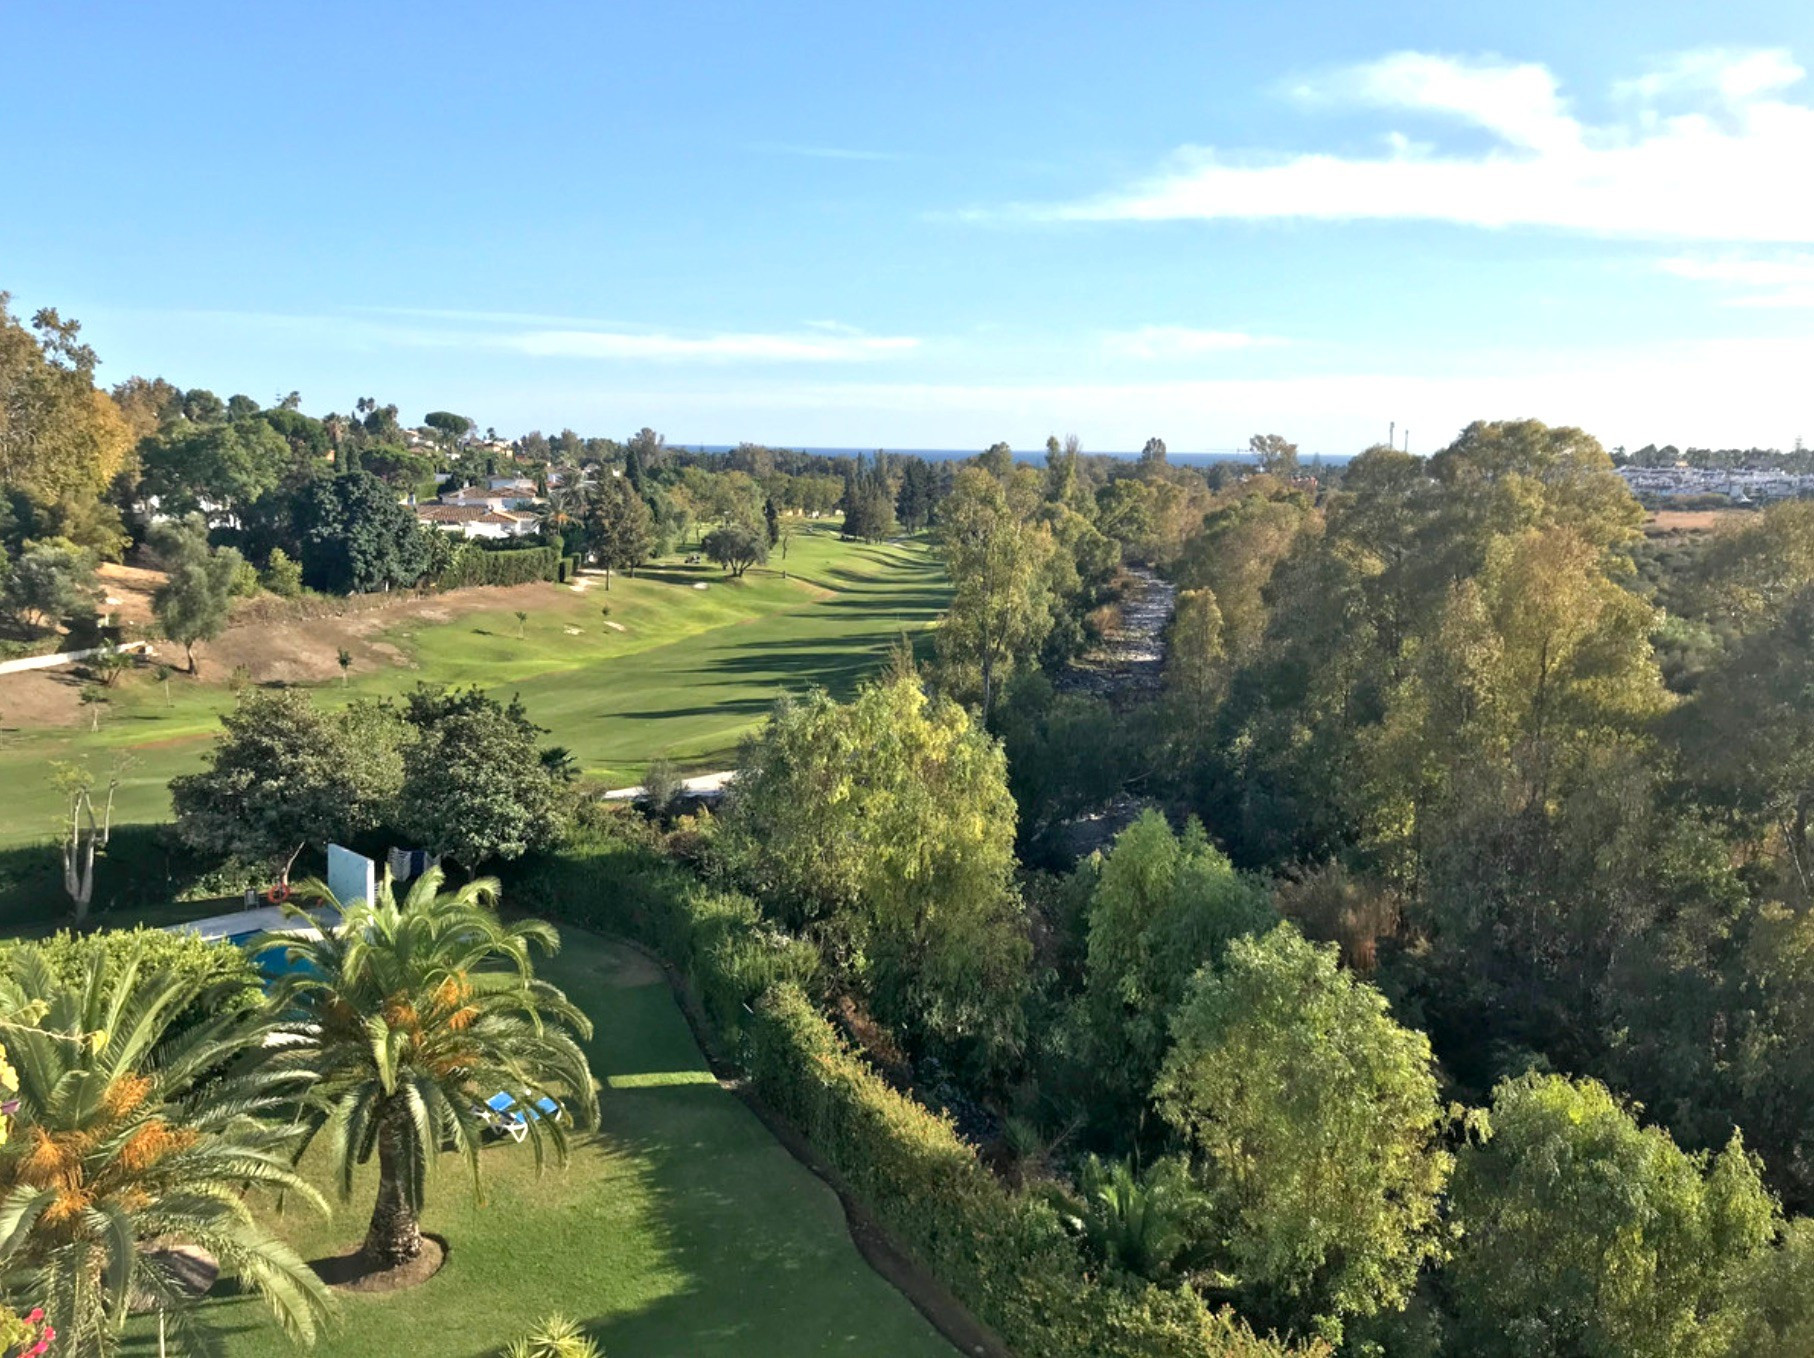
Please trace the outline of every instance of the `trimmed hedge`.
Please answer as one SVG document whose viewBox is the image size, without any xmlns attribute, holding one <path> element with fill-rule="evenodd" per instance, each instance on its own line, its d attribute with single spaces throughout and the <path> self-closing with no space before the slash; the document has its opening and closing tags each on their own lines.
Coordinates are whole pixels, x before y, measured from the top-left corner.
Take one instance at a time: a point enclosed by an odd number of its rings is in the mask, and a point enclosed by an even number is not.
<svg viewBox="0 0 1814 1358">
<path fill-rule="evenodd" d="M 225 940 L 206 940 L 193 932 L 169 932 L 141 925 L 129 930 L 110 930 L 81 934 L 64 931 L 35 942 L 8 942 L 0 945 L 0 975 L 10 974 L 14 956 L 22 947 L 34 947 L 50 969 L 65 984 L 81 984 L 93 959 L 100 956 L 107 971 L 114 974 L 136 961 L 142 973 L 170 972 L 196 984 L 194 995 L 171 1020 L 170 1032 L 181 1033 L 219 1011 L 255 1008 L 265 1001 L 262 975 L 250 956 L 236 944 Z"/>
<path fill-rule="evenodd" d="M 755 901 L 737 893 L 714 889 L 649 846 L 598 830 L 582 833 L 563 847 L 499 866 L 508 903 L 582 926 L 627 937 L 667 959 L 683 976 L 726 1052 L 734 1051 L 743 1037 L 756 1001 L 768 988 L 782 982 L 810 985 L 822 962 L 815 947 L 768 925 Z"/>
<path fill-rule="evenodd" d="M 458 548 L 450 565 L 436 581 L 444 589 L 472 586 L 505 586 L 555 580 L 560 556 L 554 548 L 546 547 L 500 550 L 487 550 L 469 541 Z"/>
<path fill-rule="evenodd" d="M 22 947 L 34 947 L 57 976 L 68 983 L 81 980 L 95 956 L 103 957 L 111 970 L 136 962 L 145 971 L 169 971 L 183 974 L 214 990 L 215 1003 L 262 1003 L 263 989 L 261 973 L 246 951 L 228 940 L 207 940 L 192 931 L 170 932 L 141 925 L 128 930 L 112 930 L 79 934 L 64 930 L 40 941 L 0 943 L 0 972 L 8 968 L 11 956 Z"/>
<path fill-rule="evenodd" d="M 627 936 L 659 953 L 682 973 L 716 1031 L 737 1052 L 763 1101 L 799 1130 L 878 1220 L 1021 1358 L 1275 1358 L 1287 1354 L 1328 1355 L 1323 1345 L 1294 1350 L 1255 1335 L 1232 1313 L 1213 1310 L 1187 1288 L 1126 1287 L 1092 1275 L 1080 1248 L 1042 1198 L 1010 1190 L 986 1170 L 947 1120 L 892 1089 L 841 1038 L 806 995 L 821 960 L 811 945 L 775 931 L 748 897 L 712 888 L 650 846 L 594 829 L 560 849 L 506 866 L 506 900 L 583 926 Z"/>
<path fill-rule="evenodd" d="M 1255 1335 L 1229 1311 L 1213 1311 L 1190 1289 L 1166 1290 L 1149 1284 L 1136 1291 L 1091 1277 L 1076 1240 L 1065 1231 L 1051 1205 L 1034 1196 L 1010 1191 L 985 1169 L 948 1121 L 889 1087 L 840 1037 L 797 986 L 784 982 L 763 996 L 750 1029 L 748 1068 L 754 1087 L 767 1104 L 799 1129 L 878 1219 L 1015 1352 L 1028 1358 L 1087 1358 L 1107 1354 L 1146 1358 L 1217 1355 L 1221 1358 L 1276 1358 L 1291 1350 Z"/>
</svg>

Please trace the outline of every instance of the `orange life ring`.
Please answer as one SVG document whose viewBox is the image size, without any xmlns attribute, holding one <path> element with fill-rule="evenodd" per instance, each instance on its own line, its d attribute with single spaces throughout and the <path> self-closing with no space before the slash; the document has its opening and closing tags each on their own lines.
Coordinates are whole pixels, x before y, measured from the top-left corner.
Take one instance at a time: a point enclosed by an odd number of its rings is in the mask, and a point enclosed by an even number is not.
<svg viewBox="0 0 1814 1358">
<path fill-rule="evenodd" d="M 265 894 L 265 898 L 269 903 L 278 904 L 288 900 L 290 893 L 290 888 L 288 882 L 279 882 L 268 889 Z"/>
</svg>

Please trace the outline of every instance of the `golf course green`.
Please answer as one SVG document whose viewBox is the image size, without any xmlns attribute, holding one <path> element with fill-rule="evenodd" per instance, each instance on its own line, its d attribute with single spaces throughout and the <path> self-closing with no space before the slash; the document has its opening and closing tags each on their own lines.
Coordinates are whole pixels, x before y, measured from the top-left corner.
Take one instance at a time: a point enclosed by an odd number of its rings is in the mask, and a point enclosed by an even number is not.
<svg viewBox="0 0 1814 1358">
<path fill-rule="evenodd" d="M 314 684 L 323 703 L 401 694 L 419 682 L 479 685 L 503 696 L 516 692 L 551 742 L 567 747 L 585 774 L 613 785 L 635 783 L 653 759 L 666 758 L 688 770 L 724 767 L 779 694 L 816 685 L 844 694 L 878 665 L 902 635 L 917 635 L 937 621 L 949 594 L 941 566 L 924 543 L 868 544 L 842 541 L 831 530 L 808 530 L 792 538 L 787 555 L 734 580 L 710 565 L 668 558 L 629 577 L 587 575 L 583 589 L 552 583 L 509 591 L 463 591 L 448 597 L 443 621 L 412 615 L 387 625 L 377 614 L 370 637 L 386 657 Z M 63 809 L 53 783 L 55 761 L 83 763 L 104 787 L 116 758 L 127 757 L 114 812 L 115 823 L 151 823 L 169 819 L 168 780 L 198 768 L 235 693 L 218 665 L 198 682 L 179 675 L 163 686 L 143 667 L 119 680 L 92 731 L 89 712 L 73 725 L 34 727 L 9 719 L 3 679 L 0 692 L 0 847 L 27 844 L 55 836 Z M 264 627 L 309 630 L 322 622 L 298 619 Z"/>
</svg>

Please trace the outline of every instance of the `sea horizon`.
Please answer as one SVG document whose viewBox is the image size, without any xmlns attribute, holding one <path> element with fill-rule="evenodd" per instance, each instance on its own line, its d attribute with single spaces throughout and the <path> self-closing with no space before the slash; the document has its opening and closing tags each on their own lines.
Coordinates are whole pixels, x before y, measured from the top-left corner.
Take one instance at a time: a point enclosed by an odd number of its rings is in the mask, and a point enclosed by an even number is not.
<svg viewBox="0 0 1814 1358">
<path fill-rule="evenodd" d="M 769 448 L 825 457 L 869 456 L 879 451 L 895 456 L 915 457 L 928 461 L 961 460 L 978 456 L 983 449 L 950 449 L 847 447 L 790 447 L 783 445 L 761 445 Z M 1223 462 L 1253 462 L 1256 456 L 1248 449 L 1175 451 L 1167 450 L 1167 461 L 1173 465 L 1202 466 Z M 1354 454 L 1319 454 L 1300 454 L 1300 465 L 1343 463 L 1350 461 Z M 1047 456 L 1045 448 L 1015 449 L 1012 456 L 1016 462 L 1043 465 Z M 687 451 L 719 454 L 734 451 L 737 445 L 687 444 L 676 443 L 669 446 Z M 1137 460 L 1141 455 L 1138 450 L 1093 450 L 1083 450 L 1084 456 L 1101 456 L 1124 460 Z"/>
</svg>

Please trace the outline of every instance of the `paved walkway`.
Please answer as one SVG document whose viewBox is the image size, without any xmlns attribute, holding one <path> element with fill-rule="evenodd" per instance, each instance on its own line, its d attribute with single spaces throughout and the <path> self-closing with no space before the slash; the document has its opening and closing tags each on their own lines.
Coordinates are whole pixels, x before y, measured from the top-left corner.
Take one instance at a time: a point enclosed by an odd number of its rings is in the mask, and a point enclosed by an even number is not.
<svg viewBox="0 0 1814 1358">
<path fill-rule="evenodd" d="M 684 793 L 697 794 L 721 794 L 735 778 L 735 770 L 726 770 L 699 775 L 683 780 L 680 786 Z M 603 800 L 634 800 L 646 795 L 646 789 L 641 785 L 609 790 L 600 795 Z"/>
</svg>

